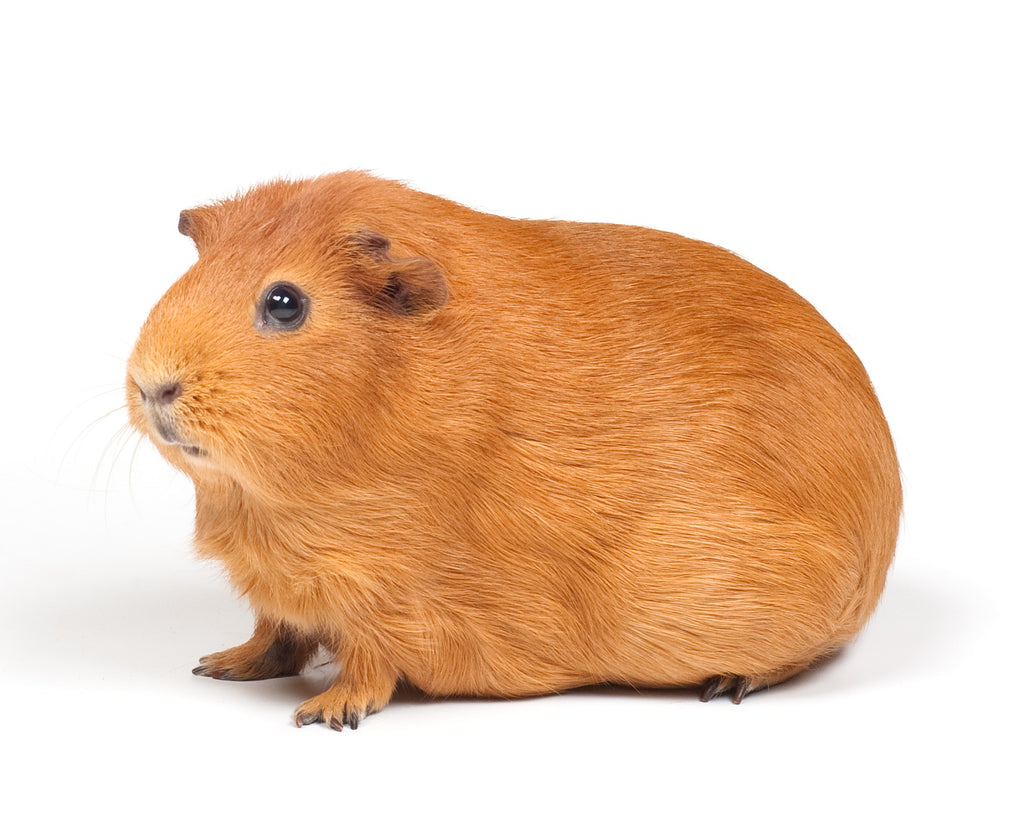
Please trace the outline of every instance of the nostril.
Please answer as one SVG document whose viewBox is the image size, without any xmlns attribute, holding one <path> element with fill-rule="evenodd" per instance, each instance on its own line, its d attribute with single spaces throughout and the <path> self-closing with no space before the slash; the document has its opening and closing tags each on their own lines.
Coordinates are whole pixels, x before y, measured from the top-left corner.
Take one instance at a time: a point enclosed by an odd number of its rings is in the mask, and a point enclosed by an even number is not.
<svg viewBox="0 0 1024 814">
<path fill-rule="evenodd" d="M 151 403 L 169 405 L 178 399 L 182 393 L 182 384 L 178 381 L 169 381 L 164 383 L 154 384 L 136 382 L 142 403 Z"/>
<path fill-rule="evenodd" d="M 172 382 L 163 385 L 156 388 L 156 400 L 164 404 L 169 404 L 176 400 L 182 394 L 182 388 L 180 382 Z"/>
</svg>

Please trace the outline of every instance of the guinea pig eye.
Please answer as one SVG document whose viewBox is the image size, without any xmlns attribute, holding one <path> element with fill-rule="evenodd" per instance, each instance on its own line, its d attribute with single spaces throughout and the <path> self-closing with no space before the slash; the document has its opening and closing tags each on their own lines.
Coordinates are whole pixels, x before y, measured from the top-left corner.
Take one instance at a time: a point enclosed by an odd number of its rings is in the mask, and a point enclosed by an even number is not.
<svg viewBox="0 0 1024 814">
<path fill-rule="evenodd" d="M 263 298 L 261 320 L 263 327 L 275 330 L 290 330 L 298 328 L 305 319 L 308 308 L 306 298 L 297 288 L 289 284 L 278 283 L 271 286 L 266 292 Z"/>
</svg>

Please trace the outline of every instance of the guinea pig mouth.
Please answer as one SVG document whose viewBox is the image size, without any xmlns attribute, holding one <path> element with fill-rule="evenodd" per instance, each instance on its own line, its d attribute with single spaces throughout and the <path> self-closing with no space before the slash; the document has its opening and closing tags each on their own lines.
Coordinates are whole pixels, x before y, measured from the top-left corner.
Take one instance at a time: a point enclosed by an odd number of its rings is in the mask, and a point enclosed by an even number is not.
<svg viewBox="0 0 1024 814">
<path fill-rule="evenodd" d="M 206 456 L 206 451 L 200 447 L 189 443 L 179 440 L 174 442 L 168 441 L 169 444 L 177 447 L 188 456 L 197 458 Z"/>
<path fill-rule="evenodd" d="M 150 415 L 151 424 L 161 439 L 168 445 L 178 446 L 183 452 L 192 457 L 203 457 L 206 453 L 202 448 L 188 442 L 180 436 L 174 424 L 167 421 L 162 415 Z"/>
</svg>

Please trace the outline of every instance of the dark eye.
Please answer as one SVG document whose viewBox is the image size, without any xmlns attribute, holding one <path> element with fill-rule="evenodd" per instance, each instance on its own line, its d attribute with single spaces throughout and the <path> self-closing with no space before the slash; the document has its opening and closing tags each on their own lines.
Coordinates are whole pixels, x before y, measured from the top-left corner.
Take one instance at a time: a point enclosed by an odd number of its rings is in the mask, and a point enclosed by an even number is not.
<svg viewBox="0 0 1024 814">
<path fill-rule="evenodd" d="M 303 294 L 295 287 L 289 284 L 278 283 L 271 286 L 264 296 L 262 314 L 262 321 L 265 327 L 272 329 L 287 330 L 298 328 L 303 322 L 306 316 L 307 308 L 307 301 Z"/>
</svg>

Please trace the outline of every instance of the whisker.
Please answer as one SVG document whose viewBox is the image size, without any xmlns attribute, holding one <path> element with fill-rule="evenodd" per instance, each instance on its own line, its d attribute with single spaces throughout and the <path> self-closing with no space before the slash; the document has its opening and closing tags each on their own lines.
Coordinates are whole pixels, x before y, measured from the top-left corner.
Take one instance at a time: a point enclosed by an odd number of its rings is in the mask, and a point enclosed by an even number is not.
<svg viewBox="0 0 1024 814">
<path fill-rule="evenodd" d="M 93 490 L 99 491 L 96 486 L 104 463 L 108 460 L 106 484 L 103 492 L 109 493 L 113 476 L 119 458 L 135 430 L 127 421 L 117 429 L 107 442 L 100 457 L 97 462 L 92 483 Z"/>
<path fill-rule="evenodd" d="M 142 443 L 144 437 L 141 433 L 136 436 L 136 443 L 129 460 L 128 475 L 128 486 L 129 496 L 134 507 L 138 508 L 135 500 L 133 478 L 134 467 L 137 455 Z"/>
<path fill-rule="evenodd" d="M 111 443 L 118 443 L 108 473 L 107 489 L 105 493 L 105 514 L 109 513 L 110 486 L 117 464 L 134 437 L 136 441 L 136 449 L 141 442 L 144 436 L 140 433 L 130 424 L 126 422 L 117 432 Z M 131 460 L 130 458 L 128 474 L 128 490 L 131 494 Z"/>
<path fill-rule="evenodd" d="M 61 444 L 64 448 L 57 466 L 56 473 L 57 481 L 61 480 L 71 454 L 81 447 L 85 441 L 98 426 L 120 411 L 126 409 L 124 397 L 124 386 L 120 385 L 116 387 L 109 387 L 84 399 L 66 413 L 57 423 L 53 432 L 54 441 L 61 435 L 64 428 L 72 421 L 74 416 L 88 405 L 100 399 L 107 399 L 116 394 L 118 395 L 118 406 L 89 421 L 75 433 L 74 437 L 65 444 Z"/>
</svg>

